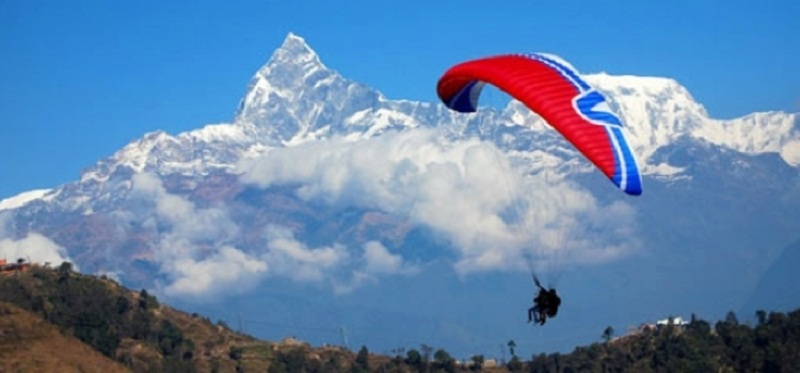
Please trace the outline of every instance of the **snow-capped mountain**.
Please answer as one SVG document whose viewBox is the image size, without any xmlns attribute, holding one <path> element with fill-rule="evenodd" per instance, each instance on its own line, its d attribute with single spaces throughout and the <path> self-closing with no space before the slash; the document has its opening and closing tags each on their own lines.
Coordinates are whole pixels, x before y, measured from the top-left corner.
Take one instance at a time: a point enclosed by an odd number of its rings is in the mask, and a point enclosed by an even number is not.
<svg viewBox="0 0 800 373">
<path fill-rule="evenodd" d="M 82 173 L 81 182 L 105 181 L 120 167 L 136 172 L 149 171 L 164 174 L 200 175 L 215 170 L 234 170 L 236 162 L 250 152 L 258 153 L 270 147 L 289 146 L 334 136 L 369 138 L 389 130 L 441 126 L 458 132 L 457 137 L 476 135 L 519 150 L 536 149 L 541 146 L 532 146 L 530 137 L 539 135 L 557 138 L 542 120 L 519 103 L 513 102 L 505 112 L 486 111 L 475 117 L 458 115 L 435 103 L 388 100 L 379 92 L 362 84 L 348 80 L 325 66 L 315 52 L 298 36 L 290 34 L 268 62 L 253 76 L 232 124 L 215 124 L 173 136 L 163 132 L 149 133 Z M 800 165 L 800 133 L 797 115 L 777 112 L 757 113 L 728 121 L 709 118 L 701 104 L 695 102 L 687 90 L 671 78 L 613 76 L 601 73 L 586 75 L 586 79 L 608 96 L 614 109 L 625 119 L 628 134 L 646 173 L 658 174 L 666 165 L 653 163 L 651 157 L 656 151 L 686 136 L 735 151 L 749 154 L 778 153 L 790 165 Z"/>
<path fill-rule="evenodd" d="M 300 327 L 334 323 L 385 334 L 398 318 L 427 327 L 396 332 L 397 340 L 370 341 L 368 332 L 361 335 L 364 344 L 394 348 L 403 343 L 440 342 L 453 350 L 490 349 L 508 339 L 533 343 L 530 335 L 508 336 L 519 332 L 515 316 L 527 307 L 529 288 L 508 285 L 528 276 L 526 264 L 554 273 L 568 293 L 562 329 L 577 337 L 557 346 L 539 346 L 539 350 L 571 347 L 587 334 L 591 340 L 609 324 L 618 328 L 679 312 L 695 312 L 711 318 L 738 307 L 783 248 L 800 237 L 800 120 L 797 113 L 757 113 L 731 120 L 716 120 L 674 79 L 590 74 L 584 78 L 604 93 L 623 120 L 645 176 L 642 198 L 623 197 L 553 130 L 520 103 L 512 102 L 503 110 L 487 109 L 471 115 L 457 114 L 436 103 L 386 99 L 378 90 L 349 80 L 325 66 L 303 39 L 291 33 L 263 67 L 254 75 L 231 123 L 214 124 L 176 135 L 159 132 L 147 134 L 82 172 L 81 179 L 49 190 L 34 191 L 0 202 L 0 251 L 3 255 L 71 259 L 84 271 L 108 273 L 130 286 L 146 287 L 178 301 L 201 298 L 247 299 L 283 313 L 270 315 L 273 324 L 283 322 Z M 473 303 L 474 294 L 510 307 L 481 308 Z M 468 328 L 477 319 L 486 320 L 488 330 Z M 443 306 L 436 292 L 447 291 L 452 301 Z M 556 252 L 560 262 L 540 268 Z M 419 309 L 426 302 L 438 305 L 435 310 Z M 600 288 L 614 301 L 597 296 Z M 593 314 L 609 315 L 600 322 Z M 255 330 L 269 336 L 276 331 Z"/>
</svg>

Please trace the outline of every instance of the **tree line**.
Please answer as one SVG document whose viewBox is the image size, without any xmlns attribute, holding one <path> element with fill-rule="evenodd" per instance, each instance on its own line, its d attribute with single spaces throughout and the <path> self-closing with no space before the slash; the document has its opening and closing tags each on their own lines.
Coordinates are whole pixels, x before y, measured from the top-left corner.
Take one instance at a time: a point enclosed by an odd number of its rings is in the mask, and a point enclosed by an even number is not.
<svg viewBox="0 0 800 373">
<path fill-rule="evenodd" d="M 607 328 L 601 336 L 604 342 L 577 348 L 569 354 L 541 354 L 532 356 L 524 370 L 531 372 L 772 372 L 800 372 L 800 309 L 788 313 L 756 311 L 756 325 L 740 324 L 734 312 L 729 312 L 726 318 L 713 324 L 693 316 L 687 325 L 673 324 L 644 328 L 637 334 L 612 339 L 609 334 L 614 330 Z"/>
<path fill-rule="evenodd" d="M 489 368 L 483 355 L 472 356 L 469 361 L 460 362 L 442 348 L 437 349 L 424 344 L 418 348 L 398 348 L 392 352 L 393 356 L 372 355 L 365 345 L 356 354 L 345 351 L 322 354 L 306 345 L 269 351 L 266 358 L 269 362 L 260 370 L 272 373 L 293 372 L 333 372 L 352 373 L 375 372 L 457 372 L 474 371 L 570 373 L 575 372 L 800 372 L 800 309 L 788 313 L 757 311 L 754 325 L 740 322 L 732 311 L 723 319 L 712 324 L 694 316 L 684 325 L 669 324 L 642 328 L 639 332 L 615 338 L 613 328 L 609 327 L 598 333 L 598 342 L 576 348 L 570 353 L 537 353 L 528 358 L 516 355 L 516 343 L 512 340 L 507 343 L 512 358 Z M 65 263 L 55 270 L 35 268 L 23 276 L 0 276 L 0 301 L 12 303 L 35 313 L 109 357 L 131 367 L 138 367 L 120 346 L 123 340 L 130 339 L 144 342 L 154 347 L 163 359 L 145 364 L 143 371 L 172 371 L 191 372 L 197 370 L 193 357 L 197 353 L 195 344 L 183 334 L 180 328 L 164 318 L 155 317 L 154 311 L 160 307 L 157 299 L 146 291 L 132 292 L 120 287 L 110 287 L 108 282 L 73 272 L 70 263 Z M 237 362 L 236 371 L 246 371 L 247 350 L 237 347 L 230 350 L 230 358 Z"/>
</svg>

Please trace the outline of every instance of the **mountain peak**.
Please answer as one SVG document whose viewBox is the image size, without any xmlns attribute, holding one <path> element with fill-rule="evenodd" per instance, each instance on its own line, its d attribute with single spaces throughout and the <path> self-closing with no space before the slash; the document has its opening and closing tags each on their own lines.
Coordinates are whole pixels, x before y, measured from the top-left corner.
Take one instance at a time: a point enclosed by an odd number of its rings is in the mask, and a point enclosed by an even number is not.
<svg viewBox="0 0 800 373">
<path fill-rule="evenodd" d="M 585 78 L 597 88 L 608 93 L 612 97 L 626 97 L 626 99 L 637 98 L 651 101 L 656 100 L 662 103 L 669 101 L 677 105 L 683 106 L 699 115 L 709 117 L 704 107 L 694 99 L 690 92 L 682 85 L 677 81 L 671 78 L 648 76 L 618 75 L 610 75 L 606 73 L 597 73 L 595 74 L 585 75 Z"/>
<path fill-rule="evenodd" d="M 253 121 L 262 114 L 261 109 L 270 106 L 276 99 L 283 100 L 291 100 L 301 92 L 309 87 L 313 87 L 314 83 L 325 77 L 335 74 L 324 66 L 316 53 L 306 42 L 302 37 L 289 33 L 282 44 L 272 55 L 268 62 L 258 70 L 251 80 L 248 89 L 237 110 L 236 121 Z"/>
<path fill-rule="evenodd" d="M 289 32 L 283 42 L 279 49 L 290 50 L 301 50 L 306 52 L 315 53 L 307 44 L 304 38 L 291 32 Z"/>
<path fill-rule="evenodd" d="M 259 141 L 272 144 L 284 144 L 300 141 L 307 136 L 323 136 L 334 127 L 348 126 L 343 119 L 356 112 L 374 108 L 380 98 L 380 94 L 367 86 L 345 79 L 335 71 L 324 66 L 318 56 L 302 37 L 289 33 L 282 44 L 272 55 L 268 63 L 261 67 L 251 80 L 249 87 L 237 111 L 235 123 L 251 128 Z"/>
<path fill-rule="evenodd" d="M 321 65 L 319 58 L 315 51 L 306 43 L 305 39 L 295 34 L 290 32 L 286 37 L 280 48 L 277 49 L 273 54 L 268 65 L 275 63 L 300 63 L 298 64 L 315 63 Z"/>
</svg>

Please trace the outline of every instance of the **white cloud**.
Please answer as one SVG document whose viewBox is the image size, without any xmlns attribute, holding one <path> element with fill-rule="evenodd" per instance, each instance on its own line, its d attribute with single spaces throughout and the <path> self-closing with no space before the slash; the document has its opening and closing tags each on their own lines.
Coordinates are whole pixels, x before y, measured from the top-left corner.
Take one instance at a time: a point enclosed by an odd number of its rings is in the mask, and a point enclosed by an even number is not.
<svg viewBox="0 0 800 373">
<path fill-rule="evenodd" d="M 232 222 L 226 210 L 221 207 L 197 208 L 194 203 L 181 196 L 168 193 L 161 184 L 160 178 L 149 173 L 140 173 L 132 176 L 132 193 L 135 198 L 141 198 L 143 202 L 154 203 L 156 216 L 145 217 L 144 221 L 165 225 L 169 233 L 168 240 L 179 242 L 183 240 L 194 241 L 213 241 L 217 242 L 229 240 L 236 236 L 239 231 L 238 226 Z"/>
<path fill-rule="evenodd" d="M 337 280 L 333 282 L 335 292 L 339 294 L 350 293 L 359 287 L 369 283 L 378 283 L 381 277 L 400 275 L 413 275 L 419 272 L 420 268 L 416 265 L 406 262 L 401 255 L 390 253 L 387 248 L 377 241 L 369 241 L 362 246 L 362 256 L 356 262 L 356 266 L 352 269 L 349 277 L 342 280 Z"/>
<path fill-rule="evenodd" d="M 114 215 L 122 225 L 138 222 L 147 227 L 155 238 L 152 243 L 153 257 L 161 272 L 168 277 L 168 283 L 162 285 L 162 290 L 166 295 L 196 299 L 200 297 L 212 298 L 221 294 L 243 291 L 254 284 L 267 273 L 268 265 L 264 260 L 248 255 L 232 245 L 240 230 L 223 207 L 199 208 L 191 201 L 181 196 L 168 193 L 157 176 L 147 173 L 140 173 L 132 176 L 132 198 L 140 199 L 142 204 L 150 203 L 154 205 L 155 215 L 148 215 L 148 209 L 119 213 Z"/>
<path fill-rule="evenodd" d="M 266 230 L 267 244 L 268 251 L 262 256 L 271 264 L 273 275 L 287 277 L 297 281 L 308 282 L 320 282 L 324 280 L 349 260 L 349 255 L 344 246 L 336 245 L 326 247 L 310 248 L 301 242 L 295 239 L 294 234 L 287 228 L 271 224 Z"/>
<path fill-rule="evenodd" d="M 796 166 L 800 166 L 800 135 L 797 140 L 789 141 L 781 148 L 780 153 L 784 160 L 791 165 Z"/>
<path fill-rule="evenodd" d="M 376 241 L 371 241 L 364 244 L 360 253 L 352 251 L 341 245 L 336 245 L 311 248 L 297 240 L 289 228 L 270 224 L 266 229 L 267 243 L 267 251 L 260 257 L 270 264 L 271 275 L 289 278 L 295 281 L 322 284 L 331 284 L 335 293 L 348 293 L 367 283 L 377 283 L 381 277 L 397 275 L 411 275 L 418 272 L 418 267 L 404 261 L 400 255 L 392 254 L 383 245 Z"/>
<path fill-rule="evenodd" d="M 381 276 L 411 274 L 416 269 L 404 262 L 400 256 L 389 253 L 387 249 L 376 242 L 367 243 L 360 254 L 339 244 L 317 247 L 310 247 L 296 239 L 290 228 L 270 224 L 264 231 L 265 243 L 263 249 L 246 252 L 234 246 L 241 230 L 233 221 L 226 210 L 218 207 L 200 208 L 187 198 L 167 192 L 156 176 L 148 173 L 138 173 L 132 179 L 132 198 L 140 200 L 140 206 L 153 205 L 153 209 L 143 208 L 138 210 L 118 212 L 114 215 L 121 227 L 136 223 L 148 229 L 152 239 L 153 259 L 166 279 L 165 283 L 159 283 L 159 289 L 166 295 L 196 300 L 211 299 L 227 293 L 245 291 L 269 276 L 286 278 L 300 282 L 332 285 L 336 292 L 350 291 L 370 281 L 377 281 Z"/>
<path fill-rule="evenodd" d="M 4 258 L 11 262 L 15 261 L 19 258 L 23 258 L 27 261 L 44 264 L 49 262 L 51 266 L 57 266 L 66 261 L 72 262 L 69 257 L 66 249 L 41 234 L 35 233 L 30 233 L 24 238 L 17 240 L 6 238 L 0 239 L 0 258 Z M 73 263 L 73 269 L 78 269 Z"/>
<path fill-rule="evenodd" d="M 44 264 L 49 262 L 52 266 L 57 266 L 66 261 L 72 262 L 66 249 L 43 235 L 35 232 L 31 232 L 23 238 L 19 239 L 13 239 L 8 226 L 12 220 L 12 214 L 9 212 L 0 212 L 0 259 L 5 259 L 9 262 L 14 262 L 20 258 L 36 263 Z M 73 268 L 77 270 L 77 265 L 73 262 Z"/>
<path fill-rule="evenodd" d="M 438 141 L 439 134 L 436 130 L 418 129 L 399 133 L 389 133 L 367 140 L 334 139 L 311 142 L 294 147 L 272 149 L 260 158 L 241 161 L 242 181 L 264 187 L 281 184 L 299 184 L 298 197 L 308 200 L 320 201 L 336 206 L 358 206 L 379 209 L 405 217 L 415 223 L 425 225 L 445 235 L 458 249 L 455 267 L 460 273 L 526 267 L 525 263 L 538 264 L 556 257 L 576 263 L 596 262 L 613 259 L 633 248 L 633 241 L 628 239 L 634 223 L 633 210 L 625 204 L 600 205 L 586 189 L 560 178 L 547 182 L 541 177 L 523 176 L 523 171 L 510 165 L 507 155 L 490 143 L 474 139 L 448 144 Z"/>
<path fill-rule="evenodd" d="M 454 267 L 461 274 L 483 271 L 535 268 L 543 271 L 559 265 L 596 263 L 611 260 L 630 251 L 637 243 L 631 239 L 635 220 L 633 209 L 625 203 L 601 204 L 586 190 L 556 175 L 548 180 L 530 175 L 511 165 L 508 156 L 490 143 L 474 139 L 453 143 L 439 141 L 440 133 L 434 130 L 420 129 L 399 133 L 389 133 L 367 140 L 330 139 L 292 147 L 272 149 L 261 157 L 239 163 L 242 181 L 264 187 L 281 184 L 298 184 L 297 195 L 305 200 L 325 203 L 335 207 L 355 206 L 381 210 L 430 228 L 446 237 L 456 249 Z M 244 252 L 235 244 L 241 231 L 223 207 L 200 208 L 186 198 L 168 193 L 156 176 L 142 172 L 133 177 L 132 197 L 153 204 L 153 208 L 117 214 L 120 223 L 137 222 L 148 229 L 155 238 L 152 244 L 154 259 L 169 281 L 162 287 L 167 294 L 192 296 L 221 294 L 233 286 L 240 290 L 270 275 L 318 285 L 330 284 L 337 293 L 348 292 L 386 276 L 412 275 L 420 269 L 375 240 L 357 248 L 349 248 L 335 242 L 319 246 L 308 245 L 298 239 L 290 228 L 277 225 L 265 227 L 263 249 Z"/>
<path fill-rule="evenodd" d="M 173 269 L 176 279 L 164 288 L 165 294 L 173 296 L 194 296 L 211 297 L 227 293 L 239 293 L 252 287 L 266 272 L 268 267 L 266 262 L 250 256 L 234 247 L 224 246 L 216 253 L 200 260 L 195 260 L 191 258 L 183 258 L 174 264 Z"/>
<path fill-rule="evenodd" d="M 363 245 L 363 250 L 364 270 L 367 274 L 380 275 L 391 275 L 407 273 L 412 273 L 416 271 L 416 267 L 406 264 L 400 255 L 391 254 L 386 247 L 379 242 L 375 241 L 369 241 Z"/>
</svg>

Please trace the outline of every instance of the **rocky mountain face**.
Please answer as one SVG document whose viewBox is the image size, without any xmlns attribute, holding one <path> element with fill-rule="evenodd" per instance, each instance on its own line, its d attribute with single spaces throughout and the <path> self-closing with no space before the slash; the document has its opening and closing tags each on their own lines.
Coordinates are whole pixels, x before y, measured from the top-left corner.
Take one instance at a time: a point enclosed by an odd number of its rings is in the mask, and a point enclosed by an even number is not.
<svg viewBox="0 0 800 373">
<path fill-rule="evenodd" d="M 785 247 L 800 238 L 800 124 L 797 113 L 757 113 L 731 120 L 711 119 L 685 88 L 672 79 L 597 74 L 584 77 L 607 96 L 613 109 L 620 113 L 644 174 L 644 194 L 637 198 L 625 197 L 538 117 L 516 101 L 501 110 L 487 109 L 472 115 L 457 114 L 436 103 L 393 100 L 326 67 L 302 38 L 291 34 L 252 79 L 233 121 L 174 135 L 158 132 L 147 134 L 82 172 L 81 180 L 0 203 L 0 242 L 11 252 L 49 260 L 70 259 L 84 272 L 109 274 L 130 287 L 153 289 L 180 302 L 200 299 L 248 299 L 251 312 L 258 304 L 272 310 L 270 321 L 298 327 L 344 325 L 359 330 L 362 340 L 387 334 L 399 320 L 426 326 L 391 332 L 397 337 L 380 339 L 386 349 L 423 342 L 444 344 L 456 352 L 489 349 L 513 337 L 539 351 L 566 348 L 596 337 L 609 324 L 623 331 L 627 326 L 669 316 L 695 312 L 710 320 L 739 307 Z M 535 341 L 538 334 L 518 334 L 529 299 L 528 267 L 545 272 L 566 294 L 563 323 L 550 329 L 575 336 L 550 345 Z M 280 333 L 255 322 L 254 333 Z M 335 333 L 302 338 L 325 343 Z M 474 295 L 496 307 L 475 307 Z M 441 306 L 441 292 L 452 300 Z"/>
</svg>

